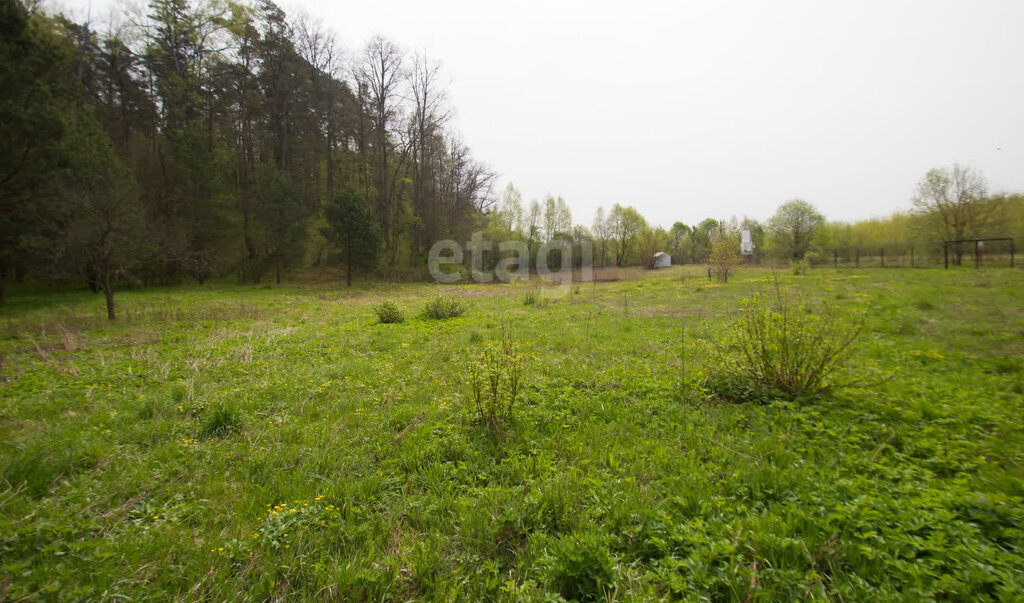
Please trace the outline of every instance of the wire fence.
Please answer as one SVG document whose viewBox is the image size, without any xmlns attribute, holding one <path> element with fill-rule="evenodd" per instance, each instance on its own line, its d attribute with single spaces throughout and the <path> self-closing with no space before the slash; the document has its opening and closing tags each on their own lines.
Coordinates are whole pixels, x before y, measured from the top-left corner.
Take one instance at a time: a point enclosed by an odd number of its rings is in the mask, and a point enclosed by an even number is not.
<svg viewBox="0 0 1024 603">
<path fill-rule="evenodd" d="M 937 246 L 918 246 L 906 244 L 896 244 L 872 246 L 851 246 L 820 248 L 808 251 L 800 259 L 790 250 L 773 250 L 769 252 L 757 252 L 744 258 L 745 263 L 753 265 L 790 265 L 801 260 L 811 267 L 818 268 L 852 269 L 859 268 L 912 268 L 1003 267 L 1012 268 L 1018 266 L 1017 250 L 1013 239 L 999 239 L 977 239 L 958 241 L 949 241 Z"/>
</svg>

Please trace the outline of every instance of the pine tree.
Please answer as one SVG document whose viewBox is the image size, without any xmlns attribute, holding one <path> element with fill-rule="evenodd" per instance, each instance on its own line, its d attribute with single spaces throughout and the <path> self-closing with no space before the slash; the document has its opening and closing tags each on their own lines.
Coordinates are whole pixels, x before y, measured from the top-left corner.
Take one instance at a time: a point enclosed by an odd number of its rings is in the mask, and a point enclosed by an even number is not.
<svg viewBox="0 0 1024 603">
<path fill-rule="evenodd" d="M 322 234 L 330 241 L 337 246 L 347 267 L 347 285 L 351 287 L 351 277 L 354 268 L 369 270 L 376 266 L 382 244 L 380 229 L 368 200 L 353 189 L 342 189 L 325 209 L 325 217 L 329 225 L 321 229 Z"/>
</svg>

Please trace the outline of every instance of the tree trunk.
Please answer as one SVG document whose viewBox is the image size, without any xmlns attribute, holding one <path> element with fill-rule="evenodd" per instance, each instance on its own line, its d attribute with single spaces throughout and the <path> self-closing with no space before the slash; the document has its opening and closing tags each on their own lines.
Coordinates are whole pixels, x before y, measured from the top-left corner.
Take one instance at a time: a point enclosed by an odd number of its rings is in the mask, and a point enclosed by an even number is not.
<svg viewBox="0 0 1024 603">
<path fill-rule="evenodd" d="M 346 247 L 347 269 L 347 286 L 351 288 L 352 264 L 352 248 L 351 243 Z"/>
<path fill-rule="evenodd" d="M 329 81 L 327 86 L 326 105 L 326 191 L 328 200 L 333 199 L 334 193 L 334 164 L 333 151 L 335 135 L 334 130 L 334 121 L 333 116 L 334 102 L 332 89 L 333 83 Z"/>
<path fill-rule="evenodd" d="M 102 283 L 102 287 L 105 294 L 108 319 L 112 321 L 116 319 L 114 300 L 114 292 L 110 280 L 109 272 L 105 272 Z"/>
<path fill-rule="evenodd" d="M 0 304 L 3 304 L 5 300 L 5 286 L 8 269 L 6 263 L 1 256 L 0 258 Z"/>
<path fill-rule="evenodd" d="M 275 260 L 276 280 L 276 284 L 281 285 L 281 262 L 279 257 Z"/>
</svg>

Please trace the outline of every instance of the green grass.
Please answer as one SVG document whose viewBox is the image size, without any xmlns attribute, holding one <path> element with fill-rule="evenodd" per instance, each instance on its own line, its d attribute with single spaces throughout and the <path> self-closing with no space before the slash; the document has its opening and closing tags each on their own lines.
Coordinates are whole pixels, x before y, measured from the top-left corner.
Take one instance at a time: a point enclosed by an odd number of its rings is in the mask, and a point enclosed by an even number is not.
<svg viewBox="0 0 1024 603">
<path fill-rule="evenodd" d="M 635 281 L 581 285 L 565 297 L 524 305 L 525 286 L 360 285 L 352 291 L 322 287 L 161 289 L 118 294 L 120 322 L 106 324 L 101 298 L 77 293 L 15 296 L 0 318 L 0 598 L 264 599 L 619 599 L 1019 599 L 1024 596 L 1024 390 L 1024 273 L 1018 270 L 818 270 L 780 277 L 784 285 L 851 311 L 866 309 L 865 331 L 852 362 L 893 375 L 882 384 L 798 402 L 727 403 L 690 385 L 716 373 L 704 359 L 734 319 L 739 301 L 771 286 L 763 271 L 743 271 L 724 285 L 675 269 Z M 525 359 L 513 417 L 496 429 L 480 422 L 469 398 L 469 364 L 508 329 Z M 372 307 L 385 298 L 412 310 L 440 295 L 456 296 L 467 313 L 444 321 L 410 315 L 403 324 L 379 325 Z"/>
</svg>

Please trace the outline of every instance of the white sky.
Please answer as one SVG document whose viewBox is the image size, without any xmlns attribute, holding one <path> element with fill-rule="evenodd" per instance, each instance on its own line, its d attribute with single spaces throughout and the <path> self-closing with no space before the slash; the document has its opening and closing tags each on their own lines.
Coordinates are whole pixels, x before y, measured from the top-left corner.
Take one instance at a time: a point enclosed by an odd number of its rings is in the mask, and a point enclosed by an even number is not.
<svg viewBox="0 0 1024 603">
<path fill-rule="evenodd" d="M 280 3 L 290 14 L 298 8 L 324 20 L 350 54 L 354 54 L 377 32 L 410 51 L 421 50 L 440 62 L 451 83 L 449 94 L 456 111 L 456 125 L 476 156 L 501 175 L 499 194 L 508 181 L 516 183 L 526 200 L 561 194 L 572 207 L 575 222 L 589 224 L 598 205 L 631 204 L 657 225 L 745 215 L 765 220 L 781 202 L 800 196 L 817 206 L 830 219 L 859 220 L 907 209 L 916 182 L 929 168 L 961 162 L 982 170 L 993 191 L 1024 191 L 1024 35 L 1024 1 L 750 1 L 630 2 L 347 0 L 343 2 L 290 0 Z M 93 20 L 102 20 L 116 0 L 92 0 Z M 63 0 L 75 12 L 83 12 L 88 0 Z"/>
</svg>

